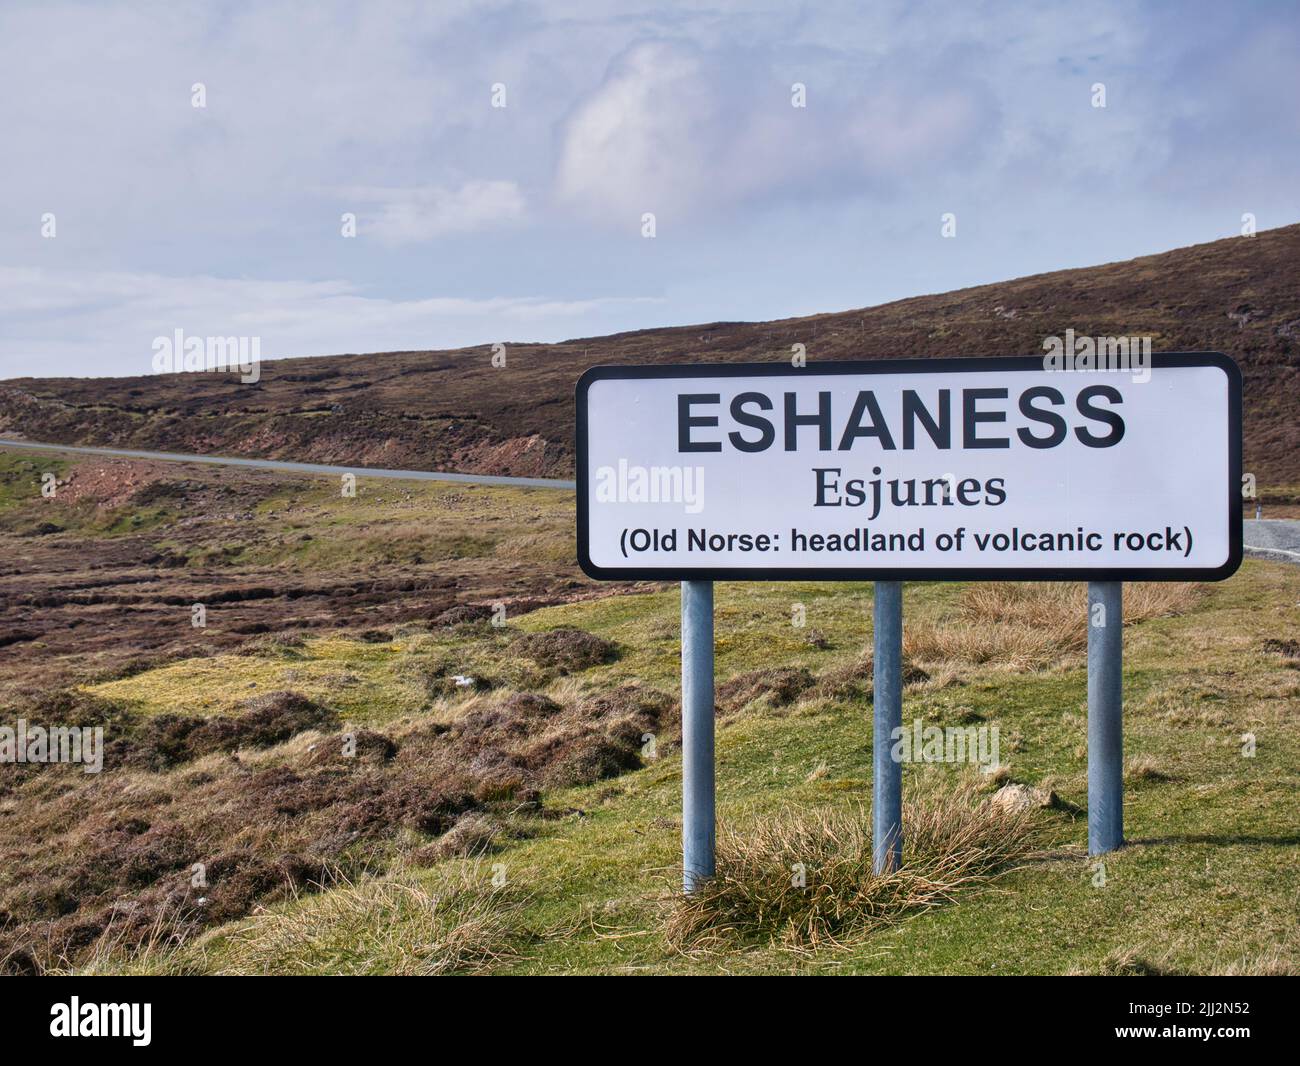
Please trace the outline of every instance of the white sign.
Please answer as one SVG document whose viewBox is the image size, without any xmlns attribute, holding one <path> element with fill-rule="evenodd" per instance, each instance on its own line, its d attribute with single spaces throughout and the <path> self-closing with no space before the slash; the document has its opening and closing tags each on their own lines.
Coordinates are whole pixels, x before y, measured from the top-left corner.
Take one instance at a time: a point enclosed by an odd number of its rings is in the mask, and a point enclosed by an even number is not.
<svg viewBox="0 0 1300 1066">
<path fill-rule="evenodd" d="M 883 361 L 815 365 L 753 364 L 593 368 L 577 386 L 579 561 L 595 578 L 704 579 L 1223 579 L 1241 563 L 1241 376 L 1234 362 L 1220 354 L 1151 355 L 1139 372 L 1055 369 L 1051 360 L 1028 358 Z"/>
</svg>

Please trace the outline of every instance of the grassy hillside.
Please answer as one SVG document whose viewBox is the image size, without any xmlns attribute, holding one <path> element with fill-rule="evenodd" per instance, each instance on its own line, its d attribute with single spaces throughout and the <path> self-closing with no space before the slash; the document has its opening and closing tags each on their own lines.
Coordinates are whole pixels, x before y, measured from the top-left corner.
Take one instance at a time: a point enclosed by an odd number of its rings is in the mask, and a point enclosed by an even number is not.
<svg viewBox="0 0 1300 1066">
<path fill-rule="evenodd" d="M 1300 482 L 1300 224 L 1245 238 L 1233 238 L 1098 267 L 1055 272 L 855 310 L 766 323 L 713 323 L 540 345 L 507 337 L 507 366 L 494 367 L 490 345 L 470 349 L 339 356 L 269 362 L 258 386 L 240 385 L 237 375 L 215 374 L 87 380 L 56 379 L 0 381 L 0 435 L 75 444 L 282 458 L 346 464 L 529 475 L 568 475 L 573 463 L 573 385 L 581 371 L 594 364 L 790 359 L 792 344 L 804 344 L 809 360 L 1029 354 L 1042 353 L 1042 339 L 1072 329 L 1080 336 L 1152 336 L 1154 350 L 1220 350 L 1233 356 L 1244 369 L 1245 466 L 1265 488 Z"/>
<path fill-rule="evenodd" d="M 12 708 L 31 719 L 103 723 L 108 752 L 103 775 L 66 768 L 7 767 L 0 792 L 0 955 L 9 969 L 174 972 L 1295 972 L 1300 966 L 1295 909 L 1300 896 L 1300 742 L 1293 725 L 1300 698 L 1300 570 L 1253 561 L 1223 585 L 1126 586 L 1127 848 L 1098 866 L 1087 858 L 1083 586 L 907 584 L 905 723 L 998 729 L 1001 767 L 992 775 L 953 762 L 905 767 L 911 831 L 906 879 L 878 886 L 860 868 L 871 795 L 871 586 L 825 582 L 718 585 L 719 797 L 725 891 L 698 914 L 683 910 L 674 890 L 680 878 L 677 589 L 653 585 L 526 611 L 360 612 L 305 628 L 271 612 L 267 632 L 232 634 L 214 609 L 209 637 L 123 671 L 48 672 L 49 658 L 11 647 Z M 528 559 L 563 539 L 572 498 L 486 488 L 456 502 L 446 523 L 432 523 L 447 487 L 399 486 L 337 503 L 330 484 L 255 480 L 259 499 L 247 505 L 259 537 L 237 538 L 288 585 L 394 560 L 417 573 L 394 531 L 417 516 L 441 535 L 485 542 L 464 559 L 463 593 L 500 581 L 499 560 Z M 222 572 L 200 531 L 221 512 L 220 475 L 146 529 L 121 533 L 122 512 L 86 500 L 62 532 L 25 538 L 35 503 L 9 480 L 6 545 L 40 541 L 88 564 L 118 543 L 169 545 L 209 579 Z M 1055 798 L 1018 816 L 988 802 L 1006 784 L 1023 784 Z M 789 888 L 795 863 L 805 866 L 806 888 Z"/>
</svg>

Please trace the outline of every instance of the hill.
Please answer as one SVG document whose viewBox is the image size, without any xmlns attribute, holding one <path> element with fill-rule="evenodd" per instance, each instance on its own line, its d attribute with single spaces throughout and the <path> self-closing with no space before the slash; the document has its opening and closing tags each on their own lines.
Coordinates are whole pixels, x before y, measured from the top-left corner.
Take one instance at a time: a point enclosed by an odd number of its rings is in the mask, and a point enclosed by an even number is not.
<svg viewBox="0 0 1300 1066">
<path fill-rule="evenodd" d="M 0 382 L 0 435 L 63 443 L 501 474 L 566 476 L 572 472 L 573 383 L 584 368 L 594 364 L 788 359 L 792 344 L 803 343 L 810 360 L 1036 354 L 1051 335 L 1151 336 L 1154 350 L 1221 350 L 1236 358 L 1245 373 L 1245 467 L 1265 486 L 1300 485 L 1300 224 L 1245 238 L 1233 238 L 1097 267 L 1061 271 L 856 310 L 762 323 L 725 323 L 640 331 L 554 344 L 506 343 L 506 367 L 493 367 L 491 346 L 452 350 L 328 356 L 268 362 L 256 387 L 241 384 L 236 375 L 212 374 L 101 379 L 19 379 Z"/>
</svg>

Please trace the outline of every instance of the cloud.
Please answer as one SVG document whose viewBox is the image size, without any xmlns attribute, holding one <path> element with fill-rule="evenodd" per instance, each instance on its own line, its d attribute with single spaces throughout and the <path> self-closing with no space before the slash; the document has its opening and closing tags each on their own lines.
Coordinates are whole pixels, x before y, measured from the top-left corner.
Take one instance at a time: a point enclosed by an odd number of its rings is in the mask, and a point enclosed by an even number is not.
<svg viewBox="0 0 1300 1066">
<path fill-rule="evenodd" d="M 690 216 L 798 196 L 852 196 L 901 186 L 917 168 L 947 165 L 985 144 L 999 112 L 992 94 L 978 77 L 957 74 L 943 59 L 847 65 L 840 56 L 817 49 L 704 49 L 682 41 L 647 41 L 634 44 L 612 62 L 603 80 L 574 109 L 562 126 L 556 176 L 556 196 L 586 213 L 632 224 L 644 211 Z M 806 106 L 794 107 L 794 85 L 802 85 Z"/>
<path fill-rule="evenodd" d="M 401 300 L 368 293 L 345 280 L 301 281 L 180 277 L 112 272 L 51 271 L 0 267 L 0 305 L 6 309 L 6 329 L 0 342 L 0 363 L 7 376 L 65 376 L 151 373 L 153 340 L 179 329 L 189 336 L 258 337 L 263 358 L 373 351 L 434 349 L 513 340 L 555 340 L 607 332 L 610 322 L 634 305 L 660 302 L 644 297 L 561 300 L 531 296 L 475 298 L 434 296 Z"/>
<path fill-rule="evenodd" d="M 454 188 L 426 187 L 406 188 L 355 187 L 337 190 L 342 198 L 373 206 L 373 212 L 359 211 L 358 237 L 372 236 L 386 246 L 426 243 L 451 234 L 464 234 L 502 226 L 523 219 L 525 199 L 514 181 L 472 180 Z"/>
</svg>

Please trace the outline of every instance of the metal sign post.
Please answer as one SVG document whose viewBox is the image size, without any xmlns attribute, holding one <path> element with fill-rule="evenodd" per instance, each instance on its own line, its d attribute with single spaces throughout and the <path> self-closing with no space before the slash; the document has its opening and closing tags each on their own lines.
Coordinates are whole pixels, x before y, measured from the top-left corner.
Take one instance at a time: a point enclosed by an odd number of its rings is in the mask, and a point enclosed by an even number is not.
<svg viewBox="0 0 1300 1066">
<path fill-rule="evenodd" d="M 894 731 L 902 726 L 901 638 L 902 634 L 902 583 L 894 581 L 876 581 L 874 588 L 873 627 L 874 631 L 873 666 L 873 869 L 878 874 L 900 867 L 902 859 L 902 764 L 892 757 Z"/>
<path fill-rule="evenodd" d="M 686 894 L 715 873 L 715 768 L 713 583 L 709 581 L 682 581 L 681 587 L 682 727 L 682 796 L 683 887 Z"/>
<path fill-rule="evenodd" d="M 1095 581 L 1088 584 L 1088 724 L 1088 851 L 1091 856 L 1115 850 L 1123 845 L 1122 658 L 1122 586 L 1121 582 Z"/>
</svg>

